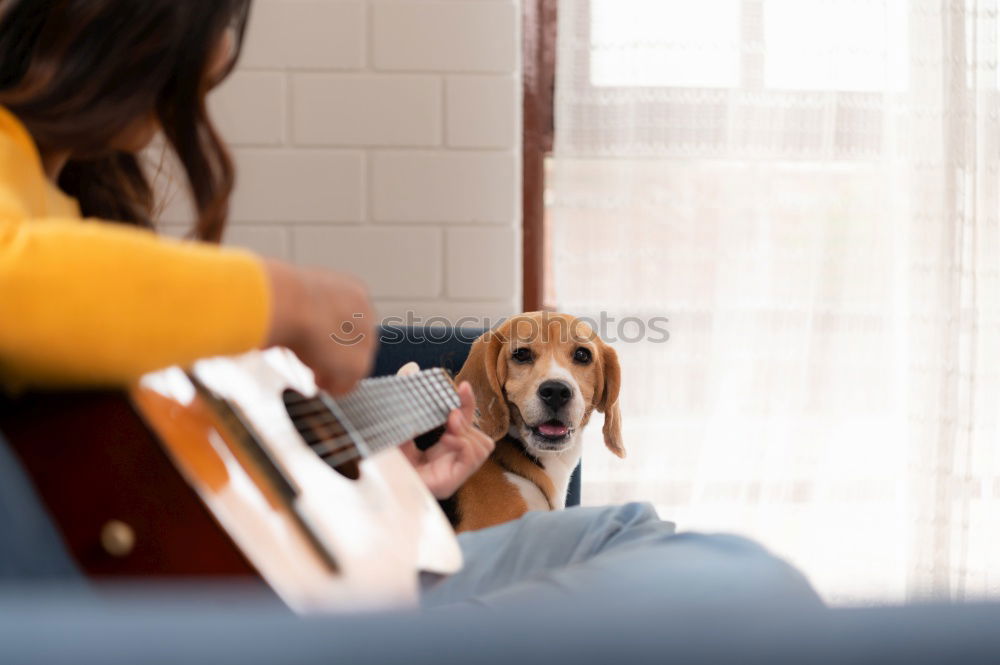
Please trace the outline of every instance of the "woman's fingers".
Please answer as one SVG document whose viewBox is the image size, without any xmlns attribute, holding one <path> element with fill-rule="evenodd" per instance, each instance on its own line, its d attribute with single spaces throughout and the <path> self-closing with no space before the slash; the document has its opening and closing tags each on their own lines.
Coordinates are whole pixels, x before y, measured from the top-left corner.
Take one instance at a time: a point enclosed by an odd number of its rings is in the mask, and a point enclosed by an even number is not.
<svg viewBox="0 0 1000 665">
<path fill-rule="evenodd" d="M 410 361 L 405 364 L 399 368 L 396 373 L 397 376 L 406 376 L 415 374 L 420 371 L 419 365 L 415 361 Z"/>
<path fill-rule="evenodd" d="M 471 386 L 468 382 L 464 382 L 457 387 L 457 392 L 460 399 L 460 407 L 451 411 L 448 417 L 446 431 L 453 434 L 464 434 L 471 429 L 474 422 L 475 414 L 475 398 Z"/>
<path fill-rule="evenodd" d="M 318 384 L 336 394 L 347 392 L 370 371 L 376 346 L 373 309 L 364 285 L 352 276 L 335 272 L 303 269 L 276 260 L 265 260 L 263 264 L 271 288 L 272 316 L 266 345 L 287 347 L 297 354 L 300 360 L 314 371 Z"/>
<path fill-rule="evenodd" d="M 471 424 L 475 422 L 475 414 L 476 406 L 475 395 L 471 385 L 468 381 L 463 381 L 457 388 L 458 393 L 461 405 L 460 409 L 467 424 Z"/>
</svg>

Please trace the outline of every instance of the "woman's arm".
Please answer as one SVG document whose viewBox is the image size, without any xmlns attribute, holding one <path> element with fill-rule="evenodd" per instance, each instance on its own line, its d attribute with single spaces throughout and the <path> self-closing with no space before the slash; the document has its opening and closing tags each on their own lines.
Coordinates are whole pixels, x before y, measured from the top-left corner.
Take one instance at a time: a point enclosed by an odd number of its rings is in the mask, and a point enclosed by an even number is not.
<svg viewBox="0 0 1000 665">
<path fill-rule="evenodd" d="M 340 393 L 366 373 L 374 344 L 370 329 L 372 316 L 365 293 L 356 281 L 331 273 L 303 270 L 277 262 L 266 262 L 247 252 L 170 240 L 142 230 L 115 224 L 69 220 L 0 221 L 0 381 L 15 385 L 124 385 L 148 371 L 175 364 L 185 364 L 203 356 L 238 353 L 269 344 L 287 345 L 315 370 L 320 381 Z M 368 327 L 366 340 L 351 347 L 337 344 L 329 337 L 345 320 Z M 365 318 L 361 321 L 352 316 L 356 311 Z"/>
</svg>

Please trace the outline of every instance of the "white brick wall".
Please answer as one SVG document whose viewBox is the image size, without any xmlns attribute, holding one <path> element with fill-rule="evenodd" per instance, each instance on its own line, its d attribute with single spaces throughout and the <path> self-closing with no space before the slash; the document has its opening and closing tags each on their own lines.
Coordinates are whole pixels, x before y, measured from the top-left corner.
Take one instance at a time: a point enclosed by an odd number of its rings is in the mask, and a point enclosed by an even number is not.
<svg viewBox="0 0 1000 665">
<path fill-rule="evenodd" d="M 442 316 L 452 321 L 468 316 L 496 318 L 520 310 L 520 141 L 519 8 L 517 0 L 257 0 L 239 69 L 211 98 L 211 109 L 236 158 L 239 178 L 227 241 L 274 257 L 353 272 L 366 280 L 382 316 Z M 178 233 L 190 215 L 175 197 L 162 216 L 168 232 Z"/>
</svg>

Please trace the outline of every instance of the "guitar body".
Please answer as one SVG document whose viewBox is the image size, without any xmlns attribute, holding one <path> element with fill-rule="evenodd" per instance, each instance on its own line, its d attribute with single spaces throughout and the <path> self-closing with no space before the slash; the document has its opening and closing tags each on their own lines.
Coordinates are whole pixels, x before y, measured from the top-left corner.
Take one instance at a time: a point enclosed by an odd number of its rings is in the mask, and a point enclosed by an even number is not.
<svg viewBox="0 0 1000 665">
<path fill-rule="evenodd" d="M 0 405 L 0 430 L 19 454 L 81 567 L 97 576 L 259 577 L 296 611 L 309 612 L 406 606 L 416 603 L 419 570 L 447 574 L 460 568 L 462 558 L 449 523 L 402 453 L 390 448 L 334 468 L 311 448 L 290 416 L 291 408 L 282 397 L 289 389 L 308 398 L 317 393 L 310 374 L 289 351 L 273 350 L 236 357 L 197 362 L 190 376 L 175 368 L 149 375 L 128 393 L 96 392 L 28 396 Z M 310 434 L 343 425 L 320 413 Z"/>
<path fill-rule="evenodd" d="M 210 576 L 214 577 L 251 576 L 257 573 L 174 466 L 155 434 L 151 431 L 123 392 L 94 392 L 35 394 L 10 401 L 0 400 L 0 429 L 27 469 L 39 494 L 60 528 L 65 543 L 83 569 L 94 576 Z M 111 553 L 102 545 L 102 530 L 116 519 L 132 530 L 135 544 L 128 552 Z"/>
</svg>

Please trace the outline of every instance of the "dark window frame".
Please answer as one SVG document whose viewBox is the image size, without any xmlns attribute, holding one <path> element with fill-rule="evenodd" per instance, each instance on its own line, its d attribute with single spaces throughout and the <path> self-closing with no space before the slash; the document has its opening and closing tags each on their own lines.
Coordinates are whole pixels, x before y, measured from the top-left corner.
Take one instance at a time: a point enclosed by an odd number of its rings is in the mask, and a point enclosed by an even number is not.
<svg viewBox="0 0 1000 665">
<path fill-rule="evenodd" d="M 523 288 L 522 295 L 523 309 L 527 311 L 546 309 L 546 278 L 548 241 L 545 226 L 545 159 L 552 151 L 554 139 L 554 107 L 555 51 L 557 24 L 557 0 L 523 0 L 523 133 L 522 270 Z"/>
</svg>

